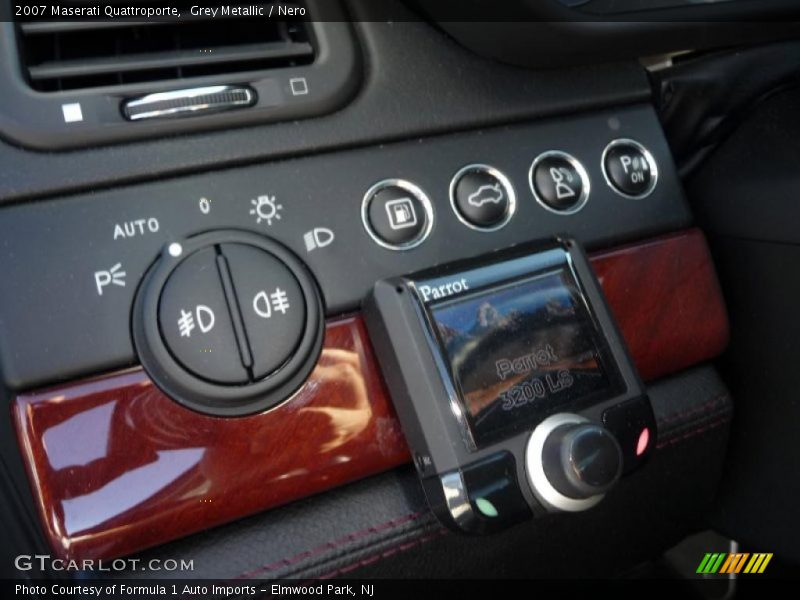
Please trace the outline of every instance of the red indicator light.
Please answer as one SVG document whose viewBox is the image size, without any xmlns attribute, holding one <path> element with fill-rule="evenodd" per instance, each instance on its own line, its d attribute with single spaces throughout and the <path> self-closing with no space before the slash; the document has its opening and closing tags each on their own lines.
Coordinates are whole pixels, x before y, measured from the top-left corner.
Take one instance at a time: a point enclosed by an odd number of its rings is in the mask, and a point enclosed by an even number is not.
<svg viewBox="0 0 800 600">
<path fill-rule="evenodd" d="M 638 439 L 636 450 L 636 456 L 641 456 L 646 450 L 649 444 L 650 436 L 649 428 L 645 427 L 641 432 Z"/>
</svg>

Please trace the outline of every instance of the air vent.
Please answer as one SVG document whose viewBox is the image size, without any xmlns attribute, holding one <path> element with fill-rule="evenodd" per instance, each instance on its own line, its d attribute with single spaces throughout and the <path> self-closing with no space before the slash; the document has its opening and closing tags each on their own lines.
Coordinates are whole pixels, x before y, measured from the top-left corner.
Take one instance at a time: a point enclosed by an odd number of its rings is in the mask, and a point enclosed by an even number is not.
<svg viewBox="0 0 800 600">
<path fill-rule="evenodd" d="M 337 0 L 297 0 L 292 4 L 253 4 L 238 8 L 252 16 L 222 17 L 227 5 L 219 5 L 216 18 L 192 17 L 190 9 L 181 9 L 181 18 L 171 21 L 106 19 L 78 20 L 48 16 L 0 22 L 0 135 L 21 145 L 46 150 L 72 148 L 294 120 L 327 114 L 343 107 L 357 92 L 361 78 L 360 54 L 347 14 Z M 284 17 L 287 6 L 304 9 L 303 16 Z M 265 14 L 257 15 L 259 6 Z"/>
<path fill-rule="evenodd" d="M 222 22 L 220 18 L 183 20 L 179 22 L 150 22 L 22 21 L 18 23 L 21 58 L 31 87 L 37 91 L 51 92 L 172 80 L 308 65 L 314 61 L 314 49 L 307 24 L 300 20 L 277 21 L 263 17 L 231 17 L 230 23 Z"/>
</svg>

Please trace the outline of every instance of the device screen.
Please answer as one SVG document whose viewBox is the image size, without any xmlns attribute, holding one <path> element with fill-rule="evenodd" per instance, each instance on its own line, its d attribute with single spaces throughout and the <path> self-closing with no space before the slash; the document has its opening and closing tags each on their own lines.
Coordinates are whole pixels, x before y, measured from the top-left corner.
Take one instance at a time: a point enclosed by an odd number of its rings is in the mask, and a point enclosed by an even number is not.
<svg viewBox="0 0 800 600">
<path fill-rule="evenodd" d="M 569 270 L 558 270 L 433 305 L 430 310 L 441 346 L 447 359 L 476 445 L 480 446 L 509 436 L 536 423 L 557 410 L 597 401 L 599 396 L 610 396 L 619 393 L 620 377 L 605 347 L 605 342 L 588 311 L 577 283 Z"/>
</svg>

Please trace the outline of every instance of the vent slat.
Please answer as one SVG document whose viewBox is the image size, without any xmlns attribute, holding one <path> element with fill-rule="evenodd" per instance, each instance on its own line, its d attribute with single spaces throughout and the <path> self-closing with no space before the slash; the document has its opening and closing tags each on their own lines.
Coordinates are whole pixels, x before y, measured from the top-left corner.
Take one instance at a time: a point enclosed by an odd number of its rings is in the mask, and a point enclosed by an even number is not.
<svg viewBox="0 0 800 600">
<path fill-rule="evenodd" d="M 265 61 L 276 59 L 299 59 L 313 56 L 313 47 L 308 43 L 288 42 L 290 43 L 271 43 L 214 49 L 204 52 L 195 50 L 185 51 L 162 52 L 150 54 L 134 54 L 84 60 L 71 60 L 46 62 L 29 68 L 30 78 L 34 81 L 59 78 L 84 77 L 112 73 L 161 69 L 200 65 L 209 65 L 240 62 Z"/>
<path fill-rule="evenodd" d="M 119 20 L 121 21 L 33 21 L 23 22 L 19 24 L 21 32 L 25 35 L 39 35 L 55 33 L 69 33 L 90 31 L 97 30 L 120 29 L 134 27 L 168 25 L 171 23 L 154 21 L 152 22 L 128 21 Z"/>
</svg>

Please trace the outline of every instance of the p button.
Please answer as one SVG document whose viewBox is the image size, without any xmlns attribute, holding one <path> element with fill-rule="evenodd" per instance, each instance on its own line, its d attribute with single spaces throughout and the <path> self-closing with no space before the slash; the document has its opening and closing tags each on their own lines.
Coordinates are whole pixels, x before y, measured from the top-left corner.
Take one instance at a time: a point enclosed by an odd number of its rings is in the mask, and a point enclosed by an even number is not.
<svg viewBox="0 0 800 600">
<path fill-rule="evenodd" d="M 655 187 L 658 175 L 657 165 L 651 153 L 643 146 L 634 140 L 626 139 L 619 139 L 610 143 L 604 152 L 602 160 L 604 176 L 609 185 L 619 194 L 629 198 L 640 199 L 649 195 Z"/>
</svg>

